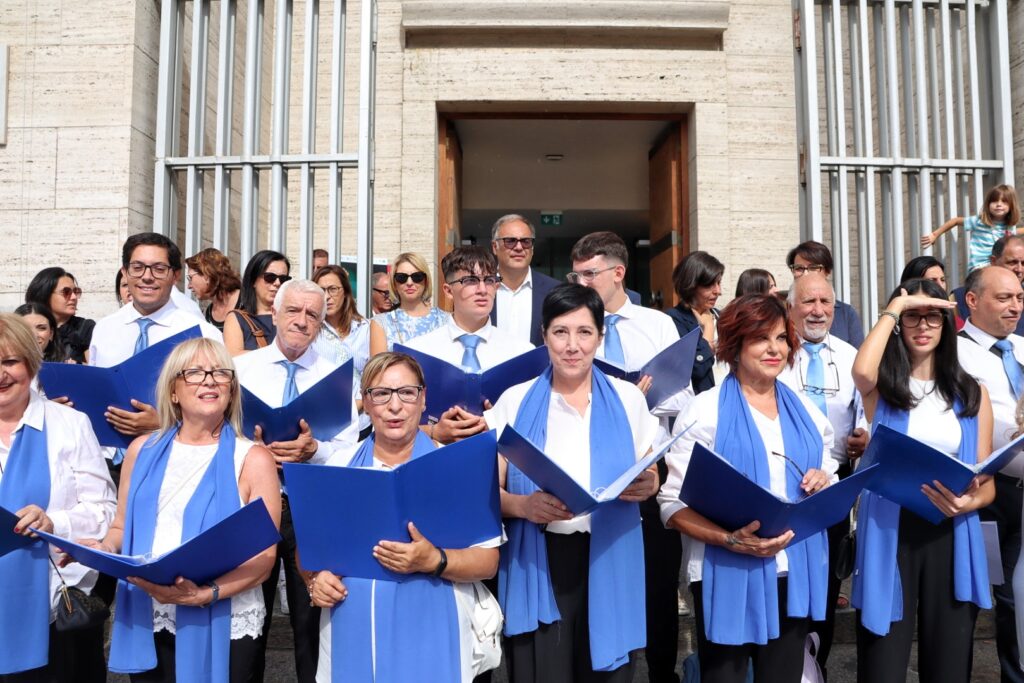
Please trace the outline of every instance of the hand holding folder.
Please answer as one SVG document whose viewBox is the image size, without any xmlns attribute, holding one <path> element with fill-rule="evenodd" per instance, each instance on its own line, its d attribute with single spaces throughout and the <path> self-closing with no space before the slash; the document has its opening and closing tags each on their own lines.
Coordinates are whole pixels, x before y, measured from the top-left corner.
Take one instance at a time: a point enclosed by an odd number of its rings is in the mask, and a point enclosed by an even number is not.
<svg viewBox="0 0 1024 683">
<path fill-rule="evenodd" d="M 459 406 L 476 415 L 482 415 L 484 402 L 495 403 L 504 391 L 510 387 L 538 377 L 547 367 L 550 361 L 547 347 L 541 346 L 495 366 L 481 373 L 466 372 L 461 368 L 431 355 L 396 343 L 394 350 L 411 356 L 417 360 L 423 370 L 426 384 L 426 409 L 423 414 L 423 422 L 439 421 L 443 413 L 454 406 Z"/>
<path fill-rule="evenodd" d="M 748 478 L 720 455 L 697 443 L 694 448 L 678 498 L 690 507 L 728 531 L 740 529 L 755 521 L 761 522 L 757 534 L 763 538 L 774 538 L 790 530 L 795 533 L 791 543 L 796 543 L 839 522 L 847 515 L 859 493 L 873 481 L 880 470 L 877 466 L 862 467 L 852 475 L 796 502 L 785 500 Z"/>
<path fill-rule="evenodd" d="M 104 416 L 109 406 L 133 412 L 132 398 L 150 405 L 155 405 L 154 393 L 156 382 L 165 360 L 173 348 L 184 341 L 201 336 L 200 326 L 195 326 L 154 344 L 119 364 L 108 368 L 83 365 L 47 362 L 42 365 L 39 374 L 39 381 L 47 396 L 55 398 L 65 396 L 71 400 L 75 409 L 86 414 L 100 444 L 104 446 L 126 448 L 137 436 L 119 433 Z"/>
<path fill-rule="evenodd" d="M 639 370 L 629 371 L 618 364 L 604 359 L 596 358 L 593 363 L 606 374 L 635 384 L 644 376 L 650 376 L 653 384 L 646 395 L 648 407 L 652 408 L 671 396 L 686 388 L 691 380 L 692 370 L 700 334 L 700 327 L 691 331 L 656 355 Z"/>
<path fill-rule="evenodd" d="M 19 518 L 16 514 L 4 508 L 0 507 L 0 558 L 13 550 L 26 547 L 38 541 L 38 539 L 15 533 L 13 530 L 17 525 Z"/>
<path fill-rule="evenodd" d="M 305 420 L 311 429 L 313 437 L 320 441 L 329 441 L 351 424 L 353 370 L 353 361 L 350 359 L 284 406 L 272 408 L 242 386 L 243 412 L 243 433 L 252 439 L 256 425 L 261 428 L 263 443 L 288 442 L 297 439 L 300 433 L 300 420 Z"/>
</svg>

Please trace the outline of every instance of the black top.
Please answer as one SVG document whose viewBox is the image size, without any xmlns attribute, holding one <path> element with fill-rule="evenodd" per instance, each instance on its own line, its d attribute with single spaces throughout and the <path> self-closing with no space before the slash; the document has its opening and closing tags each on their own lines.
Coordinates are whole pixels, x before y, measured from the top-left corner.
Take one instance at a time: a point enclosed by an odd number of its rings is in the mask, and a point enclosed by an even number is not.
<svg viewBox="0 0 1024 683">
<path fill-rule="evenodd" d="M 224 320 L 218 321 L 214 319 L 212 311 L 213 303 L 211 302 L 207 307 L 204 313 L 205 320 L 222 332 L 224 328 Z M 248 326 L 244 324 L 243 334 L 248 331 Z M 239 320 L 241 324 L 245 321 Z"/>
<path fill-rule="evenodd" d="M 691 377 L 694 393 L 698 394 L 715 386 L 715 381 L 713 371 L 715 359 L 713 350 L 708 342 L 702 335 L 698 340 Z M 680 337 L 701 326 L 692 310 L 680 304 L 665 311 L 673 319 Z"/>
<path fill-rule="evenodd" d="M 56 334 L 56 340 L 64 358 L 73 360 L 81 364 L 86 362 L 85 355 L 89 348 L 95 324 L 95 320 L 82 318 L 77 316 L 72 316 L 66 323 L 58 328 Z"/>
<path fill-rule="evenodd" d="M 235 316 L 236 320 L 240 327 L 243 337 L 243 348 L 246 350 L 255 350 L 259 348 L 256 338 L 253 334 L 249 325 L 236 311 L 232 311 L 228 314 Z M 273 343 L 276 333 L 276 329 L 273 323 L 271 314 L 266 314 L 262 315 L 250 315 L 249 317 L 254 321 L 257 326 L 263 330 L 267 344 Z"/>
</svg>

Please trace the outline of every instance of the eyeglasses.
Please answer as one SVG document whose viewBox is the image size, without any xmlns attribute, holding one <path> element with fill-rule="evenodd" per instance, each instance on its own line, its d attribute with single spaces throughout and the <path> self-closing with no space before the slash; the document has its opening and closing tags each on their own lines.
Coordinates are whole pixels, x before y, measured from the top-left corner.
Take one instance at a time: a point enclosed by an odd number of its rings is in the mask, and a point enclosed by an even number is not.
<svg viewBox="0 0 1024 683">
<path fill-rule="evenodd" d="M 179 372 L 178 375 L 186 384 L 193 385 L 198 385 L 203 384 L 208 376 L 212 376 L 215 383 L 220 384 L 226 384 L 231 383 L 235 376 L 235 370 L 226 368 L 218 368 L 211 370 L 206 370 L 199 368 L 188 368 Z"/>
<path fill-rule="evenodd" d="M 780 452 L 772 451 L 772 455 L 780 457 L 784 459 L 798 474 L 801 481 L 806 474 L 804 470 L 799 467 L 793 459 Z"/>
<path fill-rule="evenodd" d="M 509 250 L 513 250 L 517 244 L 522 246 L 523 250 L 528 250 L 532 249 L 536 239 L 532 237 L 519 238 L 511 237 L 502 237 L 495 240 L 496 242 L 500 242 L 505 249 Z"/>
<path fill-rule="evenodd" d="M 382 296 L 387 297 L 389 296 L 389 291 L 384 289 L 372 288 L 373 292 Z"/>
<path fill-rule="evenodd" d="M 139 278 L 143 277 L 147 269 L 149 269 L 154 279 L 165 279 L 172 270 L 172 268 L 169 264 L 163 263 L 146 264 L 138 261 L 131 261 L 127 267 L 127 274 L 132 277 Z"/>
<path fill-rule="evenodd" d="M 78 287 L 65 287 L 55 291 L 58 293 L 65 299 L 67 300 L 74 296 L 81 296 L 83 290 Z"/>
<path fill-rule="evenodd" d="M 827 364 L 834 380 L 831 386 L 820 387 L 807 382 L 807 374 L 808 368 L 804 366 L 804 358 L 800 357 L 798 375 L 802 391 L 808 395 L 820 395 L 829 398 L 836 396 L 839 391 L 839 373 L 838 368 L 834 361 L 830 358 Z"/>
<path fill-rule="evenodd" d="M 465 287 L 477 287 L 481 282 L 488 287 L 495 287 L 500 283 L 502 279 L 500 275 L 481 276 L 470 275 L 447 282 L 448 285 L 459 284 Z"/>
<path fill-rule="evenodd" d="M 426 273 L 419 271 L 411 273 L 396 273 L 393 277 L 394 281 L 400 285 L 404 284 L 411 279 L 414 284 L 423 284 L 426 280 Z"/>
<path fill-rule="evenodd" d="M 278 274 L 270 272 L 264 272 L 261 277 L 264 282 L 269 285 L 272 285 L 276 282 L 283 284 L 292 279 L 290 275 L 284 274 Z"/>
<path fill-rule="evenodd" d="M 931 310 L 926 313 L 922 313 L 914 311 L 906 311 L 901 316 L 901 323 L 903 327 L 910 328 L 918 328 L 924 320 L 929 328 L 937 328 L 941 326 L 945 317 L 942 312 L 937 310 Z"/>
<path fill-rule="evenodd" d="M 200 272 L 196 271 L 191 271 L 186 275 L 186 280 L 190 283 L 194 277 L 200 276 L 204 276 Z"/>
<path fill-rule="evenodd" d="M 338 296 L 343 290 L 343 287 L 339 286 L 329 286 L 327 287 L 322 287 L 323 291 L 329 296 L 334 297 Z"/>
<path fill-rule="evenodd" d="M 823 265 L 815 264 L 807 266 L 799 265 L 794 265 L 790 266 L 790 269 L 793 274 L 798 277 L 803 275 L 807 272 L 811 272 L 815 273 L 822 272 L 825 270 Z"/>
<path fill-rule="evenodd" d="M 415 403 L 418 399 L 423 389 L 421 385 L 408 385 L 396 388 L 380 387 L 372 387 L 367 389 L 364 393 L 370 400 L 372 404 L 381 405 L 389 403 L 393 395 L 397 394 L 400 401 L 404 403 Z"/>
<path fill-rule="evenodd" d="M 613 265 L 602 269 L 589 269 L 582 271 L 571 271 L 565 276 L 570 283 L 592 282 L 598 274 L 614 269 L 616 266 Z"/>
</svg>

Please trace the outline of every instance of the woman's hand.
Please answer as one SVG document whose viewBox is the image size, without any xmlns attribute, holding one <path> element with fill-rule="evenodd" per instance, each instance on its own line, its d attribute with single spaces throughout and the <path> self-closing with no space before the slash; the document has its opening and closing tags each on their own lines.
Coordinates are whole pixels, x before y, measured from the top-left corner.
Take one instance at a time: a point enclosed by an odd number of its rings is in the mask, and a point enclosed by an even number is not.
<svg viewBox="0 0 1024 683">
<path fill-rule="evenodd" d="M 656 494 L 659 488 L 659 478 L 656 469 L 652 467 L 643 471 L 619 496 L 619 500 L 627 502 L 641 502 Z"/>
<path fill-rule="evenodd" d="M 653 378 L 649 375 L 642 375 L 636 383 L 636 385 L 645 396 L 646 396 L 653 384 Z"/>
<path fill-rule="evenodd" d="M 320 571 L 314 575 L 308 587 L 312 606 L 324 608 L 330 608 L 343 601 L 347 598 L 348 594 L 347 588 L 344 584 L 341 577 L 328 571 Z"/>
<path fill-rule="evenodd" d="M 29 505 L 22 508 L 15 513 L 19 519 L 14 529 L 14 533 L 32 537 L 38 536 L 30 530 L 34 528 L 49 533 L 53 532 L 53 523 L 42 508 L 36 505 Z"/>
<path fill-rule="evenodd" d="M 848 458 L 853 459 L 861 457 L 866 449 L 869 439 L 868 431 L 863 428 L 855 428 L 846 439 L 846 454 Z"/>
<path fill-rule="evenodd" d="M 892 300 L 887 306 L 885 310 L 898 316 L 907 310 L 927 308 L 944 309 L 951 309 L 957 306 L 955 302 L 922 294 L 908 295 L 906 289 L 900 288 L 901 294 Z"/>
<path fill-rule="evenodd" d="M 772 557 L 785 548 L 793 540 L 794 532 L 788 531 L 779 536 L 772 538 L 762 539 L 754 534 L 760 527 L 760 521 L 755 521 L 727 536 L 736 542 L 734 543 L 726 542 L 725 547 L 737 553 L 751 555 L 757 557 Z"/>
<path fill-rule="evenodd" d="M 172 585 L 159 585 L 137 577 L 129 577 L 128 581 L 142 589 L 160 604 L 170 604 L 196 607 L 205 606 L 211 603 L 213 599 L 213 589 L 207 586 L 199 586 L 192 581 L 179 576 Z"/>
<path fill-rule="evenodd" d="M 439 550 L 417 530 L 413 522 L 409 522 L 408 527 L 412 542 L 406 543 L 391 541 L 381 541 L 373 549 L 373 555 L 384 568 L 401 574 L 422 573 L 433 573 L 440 563 L 441 558 Z"/>
<path fill-rule="evenodd" d="M 528 496 L 521 497 L 521 508 L 519 516 L 536 524 L 547 524 L 552 522 L 568 520 L 574 516 L 562 502 L 554 496 L 542 491 L 536 491 Z"/>
<path fill-rule="evenodd" d="M 808 469 L 801 481 L 800 488 L 808 495 L 812 494 L 828 486 L 830 482 L 828 474 L 820 469 Z"/>
<path fill-rule="evenodd" d="M 957 496 L 937 480 L 933 481 L 934 487 L 924 484 L 921 489 L 925 496 L 947 517 L 952 517 L 976 510 L 986 504 L 981 498 L 981 487 L 991 478 L 986 475 L 981 475 L 974 478 L 967 490 L 962 496 Z"/>
</svg>

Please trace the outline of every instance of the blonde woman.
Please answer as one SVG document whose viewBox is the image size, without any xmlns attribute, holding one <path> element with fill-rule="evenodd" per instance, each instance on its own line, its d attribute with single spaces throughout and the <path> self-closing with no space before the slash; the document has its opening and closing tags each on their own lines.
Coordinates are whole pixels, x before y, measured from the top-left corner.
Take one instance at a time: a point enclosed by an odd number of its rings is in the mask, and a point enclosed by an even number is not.
<svg viewBox="0 0 1024 683">
<path fill-rule="evenodd" d="M 370 357 L 385 351 L 391 351 L 395 343 L 407 344 L 409 340 L 445 325 L 450 314 L 431 304 L 432 284 L 428 265 L 421 255 L 409 252 L 399 255 L 391 265 L 390 291 L 399 304 L 391 311 L 377 315 L 370 322 Z"/>
</svg>

